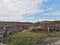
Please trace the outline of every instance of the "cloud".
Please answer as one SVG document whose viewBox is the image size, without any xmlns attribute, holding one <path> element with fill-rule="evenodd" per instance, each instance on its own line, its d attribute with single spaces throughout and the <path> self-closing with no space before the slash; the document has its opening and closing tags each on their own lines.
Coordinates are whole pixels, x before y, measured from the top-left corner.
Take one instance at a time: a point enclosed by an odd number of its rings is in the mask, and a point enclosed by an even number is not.
<svg viewBox="0 0 60 45">
<path fill-rule="evenodd" d="M 55 15 L 60 15 L 60 11 L 56 11 L 51 14 Z"/>
<path fill-rule="evenodd" d="M 53 21 L 60 20 L 60 19 L 41 19 L 38 21 L 42 22 L 40 21 Z"/>
<path fill-rule="evenodd" d="M 51 21 L 48 19 L 41 19 L 38 21 Z"/>
<path fill-rule="evenodd" d="M 7 21 L 23 21 L 25 19 L 23 19 L 25 15 L 26 17 L 25 13 L 26 14 L 30 15 L 28 14 L 34 14 L 38 12 L 39 12 L 40 8 L 39 10 L 39 6 L 40 6 L 45 2 L 47 2 L 47 0 L 0 0 L 0 20 Z"/>
<path fill-rule="evenodd" d="M 52 15 L 59 16 L 60 15 L 60 11 L 52 11 L 50 12 L 42 13 L 42 15 Z"/>
</svg>

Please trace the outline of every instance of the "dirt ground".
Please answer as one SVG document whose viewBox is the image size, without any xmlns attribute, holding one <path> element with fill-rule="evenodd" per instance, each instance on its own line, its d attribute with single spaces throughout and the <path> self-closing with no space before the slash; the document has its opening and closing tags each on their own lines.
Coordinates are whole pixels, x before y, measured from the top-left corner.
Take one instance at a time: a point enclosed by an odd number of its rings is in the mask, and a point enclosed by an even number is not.
<svg viewBox="0 0 60 45">
<path fill-rule="evenodd" d="M 60 37 L 53 37 L 51 38 L 52 37 L 44 39 L 45 42 L 49 42 L 45 45 L 60 45 Z"/>
</svg>

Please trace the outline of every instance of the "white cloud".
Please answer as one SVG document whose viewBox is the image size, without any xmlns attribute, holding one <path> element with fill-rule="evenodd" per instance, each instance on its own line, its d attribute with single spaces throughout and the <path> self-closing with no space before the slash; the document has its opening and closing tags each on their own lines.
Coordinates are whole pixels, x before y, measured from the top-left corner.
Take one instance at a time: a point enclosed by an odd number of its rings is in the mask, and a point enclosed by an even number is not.
<svg viewBox="0 0 60 45">
<path fill-rule="evenodd" d="M 55 15 L 60 15 L 60 11 L 56 11 L 51 14 Z"/>
<path fill-rule="evenodd" d="M 39 12 L 40 9 L 38 9 L 39 7 L 40 6 L 44 3 L 42 2 L 47 2 L 47 0 L 0 0 L 0 20 L 9 21 L 22 21 L 25 14 L 33 14 Z M 39 5 L 39 6 L 38 7 L 38 5 Z"/>
<path fill-rule="evenodd" d="M 49 19 L 41 19 L 38 21 L 49 21 Z"/>
<path fill-rule="evenodd" d="M 41 19 L 38 21 L 42 22 L 40 21 L 51 21 L 60 20 L 60 19 Z"/>
<path fill-rule="evenodd" d="M 60 15 L 60 11 L 52 11 L 50 12 L 42 13 L 42 15 L 55 15 L 59 16 Z"/>
</svg>

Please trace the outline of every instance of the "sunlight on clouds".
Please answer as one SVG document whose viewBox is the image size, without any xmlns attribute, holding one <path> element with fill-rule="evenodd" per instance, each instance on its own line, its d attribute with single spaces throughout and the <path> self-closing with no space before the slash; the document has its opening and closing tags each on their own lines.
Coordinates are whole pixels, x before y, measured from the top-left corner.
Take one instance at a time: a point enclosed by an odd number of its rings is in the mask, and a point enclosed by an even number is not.
<svg viewBox="0 0 60 45">
<path fill-rule="evenodd" d="M 54 3 L 52 3 L 47 0 L 0 0 L 0 21 L 25 21 L 26 22 L 26 21 L 33 22 L 33 21 L 35 22 L 38 21 L 41 18 L 41 21 L 42 21 L 42 18 L 41 17 L 43 16 L 46 17 L 45 15 L 47 15 L 48 18 L 48 15 L 55 15 L 56 16 L 56 15 L 60 15 L 60 11 L 56 9 L 55 9 L 56 6 L 54 6 Z M 34 15 L 38 17 L 34 17 Z M 39 16 L 41 16 L 40 18 L 38 18 Z M 51 20 L 54 20 L 54 19 L 51 19 Z M 45 18 L 43 20 L 45 20 Z M 45 5 L 46 4 L 46 5 Z M 53 6 L 52 6 L 53 5 Z M 37 15 L 38 15 L 38 16 Z M 36 18 L 37 18 L 37 19 Z M 48 20 L 48 19 L 47 19 Z"/>
<path fill-rule="evenodd" d="M 39 12 L 39 6 L 41 6 L 43 3 L 44 2 L 48 0 L 0 0 L 0 16 L 1 17 L 0 20 L 6 20 L 6 21 L 11 21 L 12 20 L 12 21 L 17 21 L 17 20 L 20 21 L 23 20 L 23 18 L 25 14 L 34 14 L 36 13 Z M 38 6 L 38 5 L 40 5 Z"/>
</svg>

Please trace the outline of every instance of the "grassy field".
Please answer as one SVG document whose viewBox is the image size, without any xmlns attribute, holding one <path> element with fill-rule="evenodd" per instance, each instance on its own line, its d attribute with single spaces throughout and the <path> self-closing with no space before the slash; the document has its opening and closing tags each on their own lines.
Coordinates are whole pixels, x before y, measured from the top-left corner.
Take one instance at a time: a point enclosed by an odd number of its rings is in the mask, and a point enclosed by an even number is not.
<svg viewBox="0 0 60 45">
<path fill-rule="evenodd" d="M 16 33 L 12 35 L 8 36 L 3 39 L 5 44 L 10 45 L 47 45 L 48 44 L 49 45 L 49 42 L 44 41 L 43 39 L 45 39 L 49 37 L 53 37 L 60 36 L 60 32 L 56 32 L 48 34 L 49 33 L 36 32 L 20 32 Z"/>
</svg>

